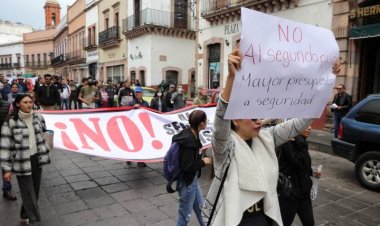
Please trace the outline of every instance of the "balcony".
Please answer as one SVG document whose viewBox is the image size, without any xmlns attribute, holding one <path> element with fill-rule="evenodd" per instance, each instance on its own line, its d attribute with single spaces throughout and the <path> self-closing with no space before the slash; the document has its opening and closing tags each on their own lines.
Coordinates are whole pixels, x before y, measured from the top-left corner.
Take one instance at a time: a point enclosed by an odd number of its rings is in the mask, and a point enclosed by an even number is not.
<svg viewBox="0 0 380 226">
<path fill-rule="evenodd" d="M 70 65 L 81 64 L 86 62 L 86 59 L 84 55 L 84 51 L 82 51 L 76 50 L 78 51 L 71 52 L 68 54 L 66 54 L 66 60 Z"/>
<path fill-rule="evenodd" d="M 49 61 L 45 61 L 47 62 L 42 62 L 34 64 L 33 63 L 28 66 L 32 69 L 45 69 L 49 67 L 50 63 Z"/>
<path fill-rule="evenodd" d="M 89 51 L 94 50 L 98 48 L 98 45 L 97 45 L 95 40 L 94 39 L 90 40 L 89 38 L 84 38 L 83 43 L 84 41 L 84 50 Z"/>
<path fill-rule="evenodd" d="M 241 7 L 245 7 L 266 13 L 271 13 L 279 11 L 298 6 L 299 0 L 202 0 L 202 6 L 201 16 L 205 19 L 209 21 L 212 25 L 217 24 L 221 22 L 228 21 L 234 21 L 240 18 L 240 11 Z"/>
<path fill-rule="evenodd" d="M 19 69 L 21 67 L 20 63 L 13 63 L 13 67 Z"/>
<path fill-rule="evenodd" d="M 109 28 L 99 33 L 99 47 L 105 49 L 109 48 L 118 47 L 120 43 L 121 39 L 120 38 L 120 28 L 119 26 L 116 26 Z"/>
<path fill-rule="evenodd" d="M 145 35 L 149 34 L 153 34 L 177 37 L 191 39 L 195 40 L 195 23 L 192 23 L 192 19 L 191 16 L 184 14 L 179 14 L 175 15 L 174 12 L 169 12 L 153 9 L 147 8 L 142 10 L 140 15 L 133 15 L 123 20 L 123 32 L 128 39 L 133 39 Z"/>
<path fill-rule="evenodd" d="M 12 64 L 8 63 L 2 63 L 4 64 L 0 64 L 0 69 L 11 69 L 12 68 Z"/>
<path fill-rule="evenodd" d="M 61 64 L 66 62 L 68 59 L 68 54 L 62 54 L 58 56 L 53 59 L 52 58 L 51 65 L 53 66 L 57 66 Z"/>
</svg>

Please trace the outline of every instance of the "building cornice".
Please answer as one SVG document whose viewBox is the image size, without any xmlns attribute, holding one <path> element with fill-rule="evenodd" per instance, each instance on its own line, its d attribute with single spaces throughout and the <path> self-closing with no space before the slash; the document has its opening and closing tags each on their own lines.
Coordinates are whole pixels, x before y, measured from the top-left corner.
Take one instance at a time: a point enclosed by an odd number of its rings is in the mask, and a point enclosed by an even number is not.
<svg viewBox="0 0 380 226">
<path fill-rule="evenodd" d="M 256 10 L 265 13 L 271 13 L 284 10 L 290 8 L 297 7 L 299 0 L 258 0 L 260 1 L 254 0 L 244 1 L 238 2 L 232 5 L 225 4 L 215 8 L 211 10 L 202 12 L 201 15 L 204 19 L 208 20 L 212 25 L 222 24 L 228 21 L 232 21 L 239 20 L 241 12 L 241 7 L 244 7 Z"/>
<path fill-rule="evenodd" d="M 171 27 L 166 27 L 146 24 L 135 28 L 131 30 L 125 31 L 123 32 L 127 39 L 133 39 L 146 35 L 152 35 L 150 34 L 165 36 L 180 38 L 186 39 L 195 40 L 196 36 L 196 32 L 187 29 Z"/>
</svg>

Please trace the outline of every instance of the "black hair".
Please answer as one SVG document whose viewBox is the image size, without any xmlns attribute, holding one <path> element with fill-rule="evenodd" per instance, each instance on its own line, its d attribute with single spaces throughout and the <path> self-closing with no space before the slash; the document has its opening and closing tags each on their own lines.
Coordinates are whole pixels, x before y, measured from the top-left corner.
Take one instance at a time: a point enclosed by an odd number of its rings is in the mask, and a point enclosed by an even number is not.
<svg viewBox="0 0 380 226">
<path fill-rule="evenodd" d="M 189 116 L 189 121 L 190 127 L 194 130 L 198 131 L 199 126 L 202 122 L 206 122 L 207 120 L 207 116 L 205 112 L 201 110 L 196 110 L 192 112 L 191 112 Z"/>
<path fill-rule="evenodd" d="M 50 74 L 45 74 L 44 77 L 45 78 L 49 77 L 52 78 L 52 75 Z"/>
<path fill-rule="evenodd" d="M 33 99 L 30 94 L 26 93 L 22 93 L 24 94 L 18 94 L 15 98 L 14 102 L 12 103 L 13 107 L 11 113 L 7 116 L 6 121 L 8 121 L 12 118 L 16 120 L 18 120 L 18 115 L 20 108 L 16 105 L 19 104 L 25 97 L 29 97 L 32 101 Z"/>
<path fill-rule="evenodd" d="M 87 78 L 82 78 L 82 83 L 88 80 Z"/>
</svg>

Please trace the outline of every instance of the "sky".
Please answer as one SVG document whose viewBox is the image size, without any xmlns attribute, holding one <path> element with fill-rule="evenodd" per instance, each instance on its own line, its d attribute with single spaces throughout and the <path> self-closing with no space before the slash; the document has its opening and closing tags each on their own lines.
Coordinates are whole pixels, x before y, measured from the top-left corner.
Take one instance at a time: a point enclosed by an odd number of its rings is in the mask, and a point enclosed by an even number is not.
<svg viewBox="0 0 380 226">
<path fill-rule="evenodd" d="M 44 7 L 46 0 L 0 0 L 0 20 L 7 20 L 13 22 L 20 22 L 24 24 L 31 25 L 37 29 L 45 29 L 45 22 Z M 60 4 L 61 8 L 61 18 L 66 14 L 67 10 L 67 6 L 73 4 L 76 0 L 57 0 Z"/>
</svg>

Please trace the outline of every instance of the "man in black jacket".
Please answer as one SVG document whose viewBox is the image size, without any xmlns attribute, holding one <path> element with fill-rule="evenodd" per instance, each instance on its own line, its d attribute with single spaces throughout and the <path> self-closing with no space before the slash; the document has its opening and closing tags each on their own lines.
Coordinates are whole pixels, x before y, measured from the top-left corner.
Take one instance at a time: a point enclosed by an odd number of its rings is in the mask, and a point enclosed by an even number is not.
<svg viewBox="0 0 380 226">
<path fill-rule="evenodd" d="M 333 101 L 333 105 L 331 109 L 334 115 L 334 134 L 335 138 L 337 138 L 340 124 L 342 118 L 347 114 L 350 109 L 352 105 L 352 97 L 348 94 L 345 91 L 345 87 L 342 83 L 336 87 L 336 88 L 338 92 L 334 97 Z"/>
<path fill-rule="evenodd" d="M 3 186 L 2 188 L 3 192 L 3 196 L 5 199 L 12 200 L 12 201 L 17 200 L 17 198 L 13 192 L 12 190 L 12 186 L 10 181 L 5 181 L 3 176 Z M 1 128 L 3 123 L 9 112 L 10 105 L 11 104 L 5 101 L 1 100 L 0 101 L 0 128 Z"/>
<path fill-rule="evenodd" d="M 37 90 L 37 97 L 42 109 L 45 110 L 54 110 L 60 106 L 60 94 L 57 88 L 53 83 L 52 85 L 52 77 L 49 73 L 44 76 L 45 83 Z"/>
</svg>

